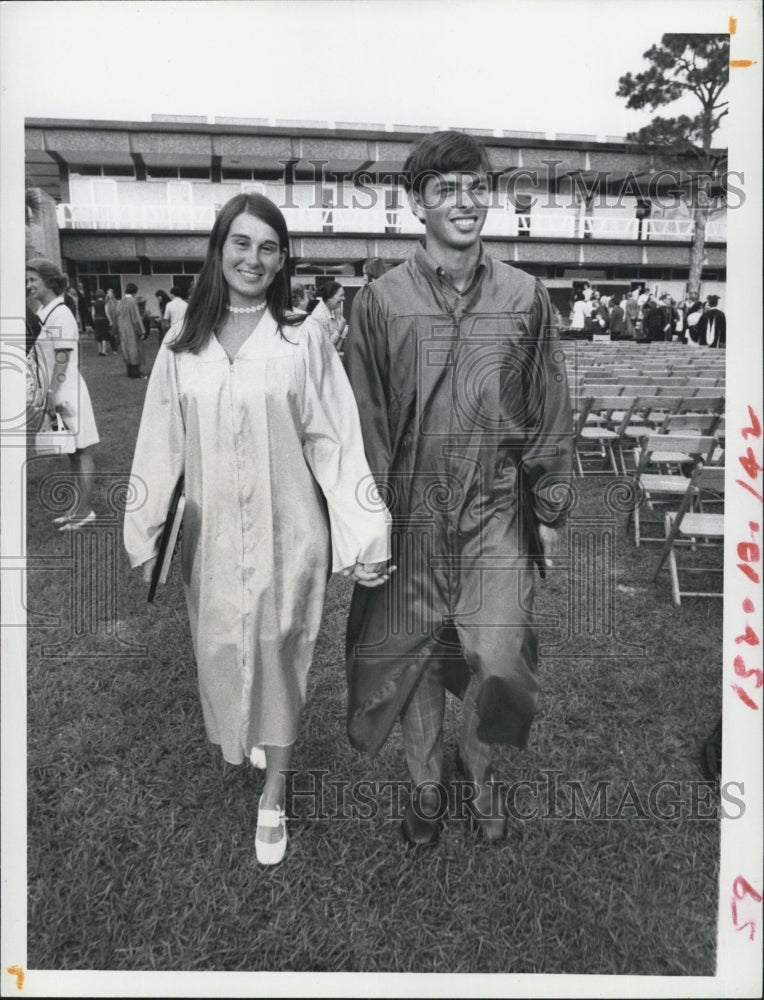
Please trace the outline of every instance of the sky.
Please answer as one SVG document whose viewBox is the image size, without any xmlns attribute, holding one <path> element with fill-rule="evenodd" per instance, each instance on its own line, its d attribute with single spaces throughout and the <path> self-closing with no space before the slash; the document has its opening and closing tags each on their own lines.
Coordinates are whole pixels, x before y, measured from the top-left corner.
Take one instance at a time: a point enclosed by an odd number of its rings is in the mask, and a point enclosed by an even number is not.
<svg viewBox="0 0 764 1000">
<path fill-rule="evenodd" d="M 224 0 L 180 2 L 23 2 L 11 0 L 0 7 L 3 24 L 3 94 L 24 116 L 148 120 L 156 113 L 481 128 L 622 136 L 648 122 L 651 113 L 628 110 L 615 94 L 621 74 L 647 68 L 642 54 L 668 30 L 727 32 L 729 9 L 723 3 L 686 0 L 325 0 Z"/>
</svg>

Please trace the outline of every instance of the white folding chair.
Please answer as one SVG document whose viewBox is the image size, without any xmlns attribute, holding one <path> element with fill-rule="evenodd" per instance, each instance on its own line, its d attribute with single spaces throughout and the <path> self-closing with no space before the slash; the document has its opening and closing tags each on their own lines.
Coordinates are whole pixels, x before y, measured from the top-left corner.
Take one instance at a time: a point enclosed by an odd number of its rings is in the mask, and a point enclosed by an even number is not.
<svg viewBox="0 0 764 1000">
<path fill-rule="evenodd" d="M 607 471 L 608 462 L 614 475 L 618 475 L 618 465 L 616 460 L 615 447 L 619 441 L 622 428 L 627 424 L 636 403 L 636 398 L 619 395 L 590 396 L 590 402 L 585 419 L 577 429 L 575 440 L 575 453 L 578 472 L 582 476 L 588 473 L 602 473 Z M 616 409 L 622 415 L 617 427 L 612 425 L 611 416 Z"/>
<path fill-rule="evenodd" d="M 665 535 L 658 533 L 648 534 L 650 524 L 654 526 L 656 532 L 663 519 L 656 511 L 664 510 L 668 507 L 676 508 L 685 494 L 694 469 L 711 453 L 716 440 L 711 436 L 687 435 L 650 434 L 644 438 L 638 451 L 635 476 L 638 499 L 627 521 L 627 528 L 633 521 L 635 546 L 639 547 L 644 542 L 663 542 Z M 646 511 L 654 512 L 651 517 Z"/>
<path fill-rule="evenodd" d="M 699 508 L 710 501 L 718 503 L 724 498 L 724 467 L 706 466 L 701 463 L 695 468 L 677 513 L 666 512 L 664 520 L 664 542 L 652 579 L 656 582 L 664 564 L 668 562 L 674 606 L 680 606 L 682 597 L 723 597 L 723 559 L 717 559 L 714 565 L 701 561 L 697 554 L 712 550 L 723 553 L 724 533 L 724 513 L 709 513 Z M 700 576 L 707 582 L 712 578 L 721 579 L 721 584 L 711 589 L 687 589 L 690 584 L 683 581 Z M 690 549 L 694 555 L 683 557 L 681 566 L 678 557 L 680 551 L 687 553 Z"/>
</svg>

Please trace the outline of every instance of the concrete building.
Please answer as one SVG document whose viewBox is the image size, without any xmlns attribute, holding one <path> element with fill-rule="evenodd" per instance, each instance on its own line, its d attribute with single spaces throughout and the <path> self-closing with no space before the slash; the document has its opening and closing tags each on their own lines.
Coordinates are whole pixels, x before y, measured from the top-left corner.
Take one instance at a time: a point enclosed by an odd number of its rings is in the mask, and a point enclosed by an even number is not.
<svg viewBox="0 0 764 1000">
<path fill-rule="evenodd" d="M 314 284 L 330 276 L 346 285 L 348 302 L 362 281 L 362 261 L 376 255 L 393 265 L 409 256 L 424 230 L 410 211 L 397 177 L 412 141 L 432 128 L 394 125 L 158 116 L 147 122 L 28 119 L 26 123 L 26 186 L 40 189 L 44 204 L 55 203 L 61 257 L 70 277 L 82 280 L 89 289 L 112 287 L 118 297 L 127 281 L 134 281 L 153 310 L 157 288 L 188 287 L 201 266 L 211 225 L 221 204 L 240 191 L 257 190 L 271 197 L 283 210 L 291 234 L 295 277 Z M 682 297 L 687 279 L 693 219 L 679 195 L 683 179 L 672 166 L 617 137 L 473 130 L 486 143 L 495 173 L 491 205 L 483 236 L 492 254 L 542 278 L 564 317 L 568 314 L 573 283 L 588 280 L 609 294 L 643 284 Z M 723 295 L 726 276 L 726 209 L 720 200 L 707 223 L 703 292 Z"/>
</svg>

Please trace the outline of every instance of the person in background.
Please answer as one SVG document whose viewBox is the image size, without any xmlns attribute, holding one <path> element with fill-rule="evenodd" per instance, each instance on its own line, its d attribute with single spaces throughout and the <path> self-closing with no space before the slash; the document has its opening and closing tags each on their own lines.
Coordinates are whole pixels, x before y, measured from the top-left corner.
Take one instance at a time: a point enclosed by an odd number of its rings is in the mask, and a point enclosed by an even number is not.
<svg viewBox="0 0 764 1000">
<path fill-rule="evenodd" d="M 344 288 L 338 281 L 332 281 L 323 285 L 319 292 L 319 300 L 311 315 L 337 350 L 341 353 L 348 326 L 342 311 L 342 305 L 344 301 Z"/>
<path fill-rule="evenodd" d="M 109 331 L 111 347 L 113 353 L 117 353 L 120 348 L 119 338 L 117 328 L 117 309 L 118 301 L 114 293 L 113 289 L 110 287 L 106 289 L 105 298 L 105 311 L 110 324 Z"/>
<path fill-rule="evenodd" d="M 664 340 L 663 325 L 663 315 L 659 303 L 651 293 L 649 293 L 643 305 L 643 323 L 645 336 L 648 342 L 656 342 Z"/>
<path fill-rule="evenodd" d="M 158 329 L 158 334 L 159 342 L 161 345 L 165 332 L 164 317 L 167 304 L 171 301 L 170 295 L 161 288 L 154 293 L 157 300 L 159 320 Z"/>
<path fill-rule="evenodd" d="M 609 321 L 609 330 L 612 341 L 621 341 L 624 332 L 625 318 L 624 305 L 626 301 L 626 296 L 623 296 L 619 302 L 617 296 L 612 296 Z"/>
<path fill-rule="evenodd" d="M 637 295 L 638 311 L 635 333 L 635 342 L 644 344 L 649 341 L 648 331 L 649 315 L 651 310 L 650 301 L 650 293 L 643 289 L 639 291 Z"/>
<path fill-rule="evenodd" d="M 100 441 L 89 393 L 78 364 L 79 337 L 76 319 L 65 303 L 63 295 L 69 280 L 52 261 L 42 258 L 32 258 L 26 263 L 27 292 L 41 304 L 37 314 L 41 324 L 41 329 L 33 348 L 40 384 L 46 386 L 45 410 L 51 422 L 59 416 L 74 439 L 75 451 L 68 455 L 75 488 L 73 506 L 63 515 L 53 520 L 59 531 L 74 531 L 96 520 L 96 515 L 91 505 L 95 471 L 92 448 Z"/>
<path fill-rule="evenodd" d="M 672 339 L 681 343 L 685 343 L 685 335 L 686 331 L 685 322 L 685 304 L 684 300 L 674 300 L 672 297 L 672 303 L 674 307 L 675 313 L 674 327 Z"/>
<path fill-rule="evenodd" d="M 93 306 L 93 322 L 95 334 L 98 345 L 98 352 L 99 356 L 106 356 L 111 353 L 110 330 L 110 322 L 106 310 L 106 296 L 103 290 L 99 289 L 96 294 Z"/>
<path fill-rule="evenodd" d="M 67 286 L 63 294 L 64 303 L 74 317 L 79 331 L 82 327 L 81 320 L 79 314 L 79 309 L 78 298 L 74 289 Z"/>
<path fill-rule="evenodd" d="M 162 319 L 165 332 L 178 323 L 182 321 L 186 313 L 188 306 L 182 295 L 180 287 L 173 286 L 170 291 L 170 299 L 165 308 Z"/>
<path fill-rule="evenodd" d="M 599 291 L 595 289 L 592 295 L 592 311 L 591 316 L 593 337 L 597 337 L 598 339 L 609 338 L 609 299 L 603 297 Z"/>
<path fill-rule="evenodd" d="M 587 307 L 587 302 L 582 291 L 576 293 L 571 314 L 570 325 L 570 329 L 578 332 L 582 332 L 586 329 Z"/>
<path fill-rule="evenodd" d="M 634 288 L 626 299 L 624 305 L 625 324 L 624 327 L 623 339 L 630 340 L 634 340 L 641 339 L 641 334 L 638 339 L 640 308 L 638 299 L 639 295 L 639 288 Z"/>
<path fill-rule="evenodd" d="M 685 339 L 688 344 L 696 345 L 700 344 L 698 327 L 704 311 L 704 303 L 698 299 L 688 298 L 685 305 Z"/>
<path fill-rule="evenodd" d="M 368 287 L 372 282 L 385 274 L 387 270 L 386 265 L 382 259 L 378 257 L 373 257 L 366 260 L 363 266 L 364 288 Z"/>
<path fill-rule="evenodd" d="M 42 429 L 47 415 L 46 409 L 48 384 L 46 371 L 39 366 L 35 345 L 42 330 L 42 324 L 37 314 L 40 302 L 29 293 L 29 285 L 27 285 L 25 326 L 26 354 L 26 426 L 27 434 L 33 434 Z"/>
<path fill-rule="evenodd" d="M 138 288 L 133 282 L 126 284 L 124 298 L 118 303 L 116 320 L 122 355 L 126 365 L 128 378 L 146 378 L 142 371 L 145 360 L 144 338 L 145 334 L 143 322 L 136 299 Z"/>
<path fill-rule="evenodd" d="M 318 298 L 315 284 L 309 284 L 305 286 L 308 296 L 307 310 L 308 314 L 312 314 L 313 311 L 318 303 Z"/>
<path fill-rule="evenodd" d="M 706 300 L 708 308 L 702 314 L 697 325 L 697 342 L 702 346 L 707 346 L 715 348 L 726 348 L 726 314 L 718 307 L 719 295 L 709 295 Z"/>
<path fill-rule="evenodd" d="M 136 300 L 144 329 L 143 340 L 146 340 L 150 336 L 152 318 L 147 308 L 147 303 L 145 297 L 140 294 L 136 296 Z"/>
<path fill-rule="evenodd" d="M 87 329 L 93 327 L 91 308 L 91 298 L 82 281 L 78 281 L 76 288 L 76 293 L 78 310 L 80 321 L 80 329 L 82 334 L 86 333 Z"/>
<path fill-rule="evenodd" d="M 670 342 L 674 334 L 675 318 L 675 310 L 673 306 L 671 297 L 669 293 L 664 293 L 660 296 L 658 309 L 661 327 L 661 335 L 657 338 L 663 341 Z"/>
<path fill-rule="evenodd" d="M 363 273 L 364 283 L 354 298 L 351 306 L 350 319 L 347 332 L 357 327 L 357 323 L 359 311 L 363 308 L 371 283 L 386 273 L 387 268 L 383 260 L 378 257 L 373 257 L 366 260 L 363 266 Z"/>
<path fill-rule="evenodd" d="M 338 357 L 315 321 L 290 313 L 289 234 L 281 210 L 262 194 L 239 194 L 228 201 L 216 215 L 198 285 L 184 318 L 172 327 L 159 350 L 148 387 L 131 471 L 147 499 L 125 513 L 124 542 L 133 568 L 141 566 L 144 582 L 149 582 L 168 505 L 179 478 L 183 476 L 186 501 L 182 538 L 182 568 L 206 732 L 227 763 L 265 765 L 265 781 L 258 807 L 253 849 L 260 865 L 278 864 L 286 852 L 285 782 L 306 699 L 308 676 L 330 572 L 342 572 L 368 587 L 382 585 L 389 577 L 389 517 L 383 504 L 367 491 L 371 481 L 354 397 Z"/>
<path fill-rule="evenodd" d="M 296 315 L 308 315 L 308 309 L 307 309 L 309 298 L 308 292 L 305 286 L 298 283 L 291 285 L 292 295 L 292 312 Z"/>
</svg>

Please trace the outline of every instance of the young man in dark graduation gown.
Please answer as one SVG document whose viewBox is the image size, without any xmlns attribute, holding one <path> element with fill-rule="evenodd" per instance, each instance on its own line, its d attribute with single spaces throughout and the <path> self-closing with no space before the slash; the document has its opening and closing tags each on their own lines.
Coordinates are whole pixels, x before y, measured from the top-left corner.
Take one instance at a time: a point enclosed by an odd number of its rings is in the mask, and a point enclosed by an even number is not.
<svg viewBox="0 0 764 1000">
<path fill-rule="evenodd" d="M 348 733 L 353 746 L 376 754 L 399 718 L 413 791 L 401 829 L 411 845 L 436 844 L 445 807 L 443 729 L 446 687 L 463 701 L 457 761 L 469 783 L 469 808 L 478 831 L 492 841 L 505 834 L 504 806 L 493 772 L 494 744 L 525 746 L 538 703 L 537 632 L 533 621 L 534 567 L 552 566 L 567 491 L 553 486 L 571 475 L 572 417 L 563 356 L 546 291 L 538 280 L 489 256 L 480 240 L 489 197 L 487 156 L 474 137 L 453 131 L 430 134 L 414 146 L 403 169 L 411 207 L 425 227 L 425 238 L 412 257 L 371 284 L 348 337 L 345 364 L 357 399 L 370 467 L 394 517 L 394 573 L 388 585 L 372 590 L 355 587 L 347 633 Z"/>
</svg>

